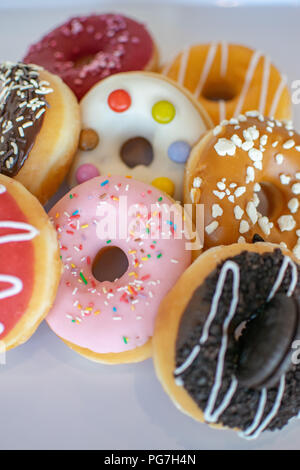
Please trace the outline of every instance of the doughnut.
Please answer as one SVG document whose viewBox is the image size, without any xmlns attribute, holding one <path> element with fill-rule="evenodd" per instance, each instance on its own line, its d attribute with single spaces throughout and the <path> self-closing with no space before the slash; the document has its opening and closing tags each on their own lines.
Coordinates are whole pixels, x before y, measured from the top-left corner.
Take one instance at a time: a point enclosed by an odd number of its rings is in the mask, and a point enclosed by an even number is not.
<svg viewBox="0 0 300 470">
<path fill-rule="evenodd" d="M 300 216 L 299 205 L 300 183 L 299 161 L 300 155 L 300 137 L 293 129 L 291 125 L 265 118 L 256 111 L 248 111 L 245 115 L 223 122 L 205 136 L 193 149 L 186 168 L 185 181 L 185 202 L 203 203 L 205 224 L 204 237 L 204 249 L 219 245 L 228 245 L 238 242 L 250 242 L 256 233 L 266 241 L 283 245 L 292 251 L 296 257 L 300 259 Z"/>
<path fill-rule="evenodd" d="M 13 348 L 27 341 L 47 314 L 54 300 L 60 279 L 62 270 L 56 233 L 47 215 L 37 199 L 16 180 L 0 174 L 0 335 L 1 351 Z"/>
<path fill-rule="evenodd" d="M 80 125 L 79 107 L 76 98 L 68 87 L 64 84 L 60 78 L 37 66 L 18 63 L 6 62 L 0 65 L 0 173 L 16 179 L 21 183 L 44 204 L 57 190 L 67 173 L 78 144 Z"/>
<path fill-rule="evenodd" d="M 249 439 L 257 438 L 263 431 L 280 429 L 293 417 L 299 414 L 300 406 L 300 366 L 293 355 L 300 337 L 299 311 L 300 287 L 300 268 L 292 254 L 276 245 L 258 242 L 254 244 L 237 244 L 212 248 L 204 253 L 188 268 L 162 302 L 156 320 L 153 341 L 153 353 L 156 372 L 165 390 L 179 409 L 200 422 L 205 422 L 214 427 L 232 429 L 239 432 L 239 436 Z"/>
<path fill-rule="evenodd" d="M 186 245 L 189 229 L 182 222 L 182 210 L 180 205 L 175 203 L 165 194 L 147 184 L 124 177 L 111 176 L 94 178 L 74 188 L 53 207 L 50 213 L 58 233 L 64 270 L 55 303 L 47 318 L 50 328 L 71 348 L 88 359 L 98 362 L 109 363 L 124 363 L 141 361 L 151 356 L 151 338 L 154 326 L 154 319 L 161 300 L 191 262 L 191 253 Z"/>
<path fill-rule="evenodd" d="M 46 35 L 38 42 L 31 45 L 24 59 L 24 63 L 35 63 L 41 65 L 51 72 L 60 76 L 73 91 L 79 101 L 92 86 L 100 80 L 116 73 L 137 70 L 143 70 L 156 71 L 158 67 L 158 53 L 157 48 L 150 34 L 145 26 L 130 18 L 117 14 L 105 14 L 72 18 Z"/>
<path fill-rule="evenodd" d="M 236 44 L 228 44 L 224 41 L 207 44 L 201 44 L 188 47 L 162 69 L 163 74 L 176 81 L 193 93 L 209 114 L 216 126 L 220 121 L 234 117 L 249 110 L 256 109 L 262 114 L 282 120 L 291 118 L 291 101 L 286 79 L 271 62 L 270 58 L 260 51 Z"/>
<path fill-rule="evenodd" d="M 169 80 L 158 74 L 142 72 L 128 72 L 114 75 L 95 85 L 80 103 L 82 122 L 82 128 L 78 152 L 74 160 L 69 179 L 71 187 L 98 175 L 110 173 L 118 175 L 131 176 L 146 183 L 152 183 L 157 187 L 176 199 L 181 199 L 184 165 L 189 155 L 191 147 L 212 124 L 204 111 L 188 93 Z"/>
</svg>

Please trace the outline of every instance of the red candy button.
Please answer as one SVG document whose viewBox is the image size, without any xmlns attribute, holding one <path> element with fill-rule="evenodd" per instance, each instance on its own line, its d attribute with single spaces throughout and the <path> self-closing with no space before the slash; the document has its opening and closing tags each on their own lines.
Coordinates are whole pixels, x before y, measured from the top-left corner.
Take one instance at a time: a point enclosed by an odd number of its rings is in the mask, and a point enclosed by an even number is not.
<svg viewBox="0 0 300 470">
<path fill-rule="evenodd" d="M 122 89 L 118 89 L 110 93 L 110 94 L 108 98 L 108 104 L 111 109 L 116 112 L 120 113 L 125 111 L 130 107 L 131 103 L 131 98 L 128 92 Z"/>
</svg>

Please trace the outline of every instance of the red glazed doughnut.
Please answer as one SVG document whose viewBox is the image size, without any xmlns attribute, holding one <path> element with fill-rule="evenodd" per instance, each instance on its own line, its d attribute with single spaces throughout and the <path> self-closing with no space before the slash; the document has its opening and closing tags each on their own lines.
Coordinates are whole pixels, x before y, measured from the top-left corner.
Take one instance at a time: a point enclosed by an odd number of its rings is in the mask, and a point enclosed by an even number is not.
<svg viewBox="0 0 300 470">
<path fill-rule="evenodd" d="M 100 80 L 112 74 L 120 72 L 139 70 L 156 71 L 157 65 L 158 53 L 152 37 L 142 24 L 121 15 L 111 14 L 93 15 L 86 17 L 75 17 L 44 36 L 41 40 L 30 47 L 24 59 L 24 63 L 33 63 L 43 66 L 49 71 L 60 76 L 80 100 L 91 87 Z"/>
<path fill-rule="evenodd" d="M 20 183 L 16 180 L 0 174 L 0 336 L 1 348 L 10 349 L 22 344 L 30 337 L 47 314 L 54 300 L 61 275 L 62 266 L 59 255 L 59 249 L 55 231 L 46 213 L 36 198 Z"/>
</svg>

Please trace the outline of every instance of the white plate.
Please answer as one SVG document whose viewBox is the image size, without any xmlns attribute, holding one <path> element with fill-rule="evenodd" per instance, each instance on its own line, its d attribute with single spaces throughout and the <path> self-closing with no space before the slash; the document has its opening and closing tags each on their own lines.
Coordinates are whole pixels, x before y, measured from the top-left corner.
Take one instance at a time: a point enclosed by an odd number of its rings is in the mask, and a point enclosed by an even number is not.
<svg viewBox="0 0 300 470">
<path fill-rule="evenodd" d="M 234 432 L 214 430 L 205 425 L 200 425 L 179 412 L 173 405 L 156 379 L 151 359 L 137 365 L 107 366 L 94 364 L 74 353 L 57 338 L 44 322 L 30 341 L 7 354 L 7 364 L 0 366 L 0 449 L 30 448 L 109 449 L 300 449 L 299 433 L 300 423 L 296 419 L 281 432 L 265 433 L 256 441 L 246 441 L 239 438 Z M 4 10 L 0 11 L 0 60 L 14 60 L 22 57 L 29 44 L 38 39 L 45 32 L 75 14 L 85 14 L 95 11 L 117 11 L 134 16 L 147 23 L 157 39 L 163 58 L 168 57 L 188 44 L 221 39 L 248 44 L 269 53 L 279 68 L 288 74 L 290 81 L 300 79 L 299 41 L 299 9 L 289 7 L 211 8 L 183 5 L 146 5 L 142 3 L 131 5 L 110 3 L 97 9 L 93 6 L 83 8 Z M 300 104 L 294 108 L 296 128 L 300 129 Z"/>
</svg>

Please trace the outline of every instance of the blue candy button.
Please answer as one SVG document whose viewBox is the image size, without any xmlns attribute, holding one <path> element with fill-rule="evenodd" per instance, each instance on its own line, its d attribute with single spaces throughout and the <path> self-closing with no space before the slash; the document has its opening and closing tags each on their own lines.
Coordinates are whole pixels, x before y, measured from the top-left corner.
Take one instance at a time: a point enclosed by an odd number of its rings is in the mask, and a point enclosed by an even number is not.
<svg viewBox="0 0 300 470">
<path fill-rule="evenodd" d="M 177 163 L 185 163 L 187 160 L 189 156 L 191 149 L 191 147 L 187 142 L 183 141 L 176 141 L 171 144 L 168 149 L 168 155 L 171 160 Z"/>
</svg>

